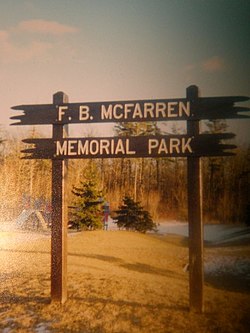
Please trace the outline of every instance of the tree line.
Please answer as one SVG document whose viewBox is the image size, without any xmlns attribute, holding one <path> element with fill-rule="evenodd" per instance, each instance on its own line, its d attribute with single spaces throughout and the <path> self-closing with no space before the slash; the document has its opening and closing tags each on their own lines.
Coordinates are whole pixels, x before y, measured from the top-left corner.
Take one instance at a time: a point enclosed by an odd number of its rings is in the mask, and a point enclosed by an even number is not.
<svg viewBox="0 0 250 333">
<path fill-rule="evenodd" d="M 155 221 L 164 219 L 187 220 L 187 162 L 185 158 L 160 158 L 156 159 L 150 158 L 118 158 L 114 159 L 68 160 L 67 191 L 70 206 L 74 201 L 73 188 L 78 186 L 85 178 L 85 174 L 94 169 L 97 185 L 106 201 L 110 204 L 111 212 L 117 210 L 125 196 L 129 196 L 139 203 L 149 212 Z M 23 156 L 21 152 L 25 147 L 20 138 L 12 137 L 2 131 L 0 135 L 0 209 L 1 219 L 10 220 L 16 217 L 27 207 L 50 210 L 51 190 L 51 160 L 30 160 L 22 159 Z M 232 223 L 249 223 L 249 171 L 250 167 L 249 152 L 249 147 L 239 147 L 235 156 L 229 157 L 218 157 L 202 158 L 203 188 L 203 204 L 204 220 L 209 222 Z M 121 123 L 116 126 L 115 131 L 118 136 L 157 134 L 162 133 L 156 123 L 126 124 Z M 208 132 L 212 133 L 224 131 L 224 122 L 211 122 Z M 34 129 L 24 137 L 43 137 Z"/>
</svg>

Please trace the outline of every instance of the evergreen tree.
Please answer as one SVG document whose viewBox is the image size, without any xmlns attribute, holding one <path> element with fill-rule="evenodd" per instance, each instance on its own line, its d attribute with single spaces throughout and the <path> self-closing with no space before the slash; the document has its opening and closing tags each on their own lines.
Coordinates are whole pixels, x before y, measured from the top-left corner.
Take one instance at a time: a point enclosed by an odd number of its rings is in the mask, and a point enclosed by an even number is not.
<svg viewBox="0 0 250 333">
<path fill-rule="evenodd" d="M 71 219 L 72 227 L 78 229 L 93 230 L 102 228 L 102 210 L 101 208 L 103 200 L 102 198 L 102 194 L 98 187 L 96 180 L 96 175 L 91 172 L 86 177 L 85 181 L 82 181 L 80 187 L 73 186 L 72 193 L 77 197 L 72 208 Z"/>
<path fill-rule="evenodd" d="M 131 197 L 127 196 L 123 199 L 123 204 L 119 206 L 119 208 L 116 212 L 117 216 L 116 217 L 116 222 L 115 222 L 118 226 L 120 228 L 124 228 L 128 230 L 133 230 L 145 233 L 145 232 L 149 230 L 153 230 L 156 231 L 156 225 L 153 221 L 151 216 L 148 211 L 144 210 L 143 209 L 139 202 L 134 201 Z"/>
</svg>

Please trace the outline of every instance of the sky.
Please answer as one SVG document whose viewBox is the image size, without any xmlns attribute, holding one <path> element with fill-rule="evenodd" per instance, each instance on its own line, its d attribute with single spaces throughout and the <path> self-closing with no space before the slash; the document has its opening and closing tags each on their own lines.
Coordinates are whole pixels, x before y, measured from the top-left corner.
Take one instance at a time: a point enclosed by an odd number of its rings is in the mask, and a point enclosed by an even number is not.
<svg viewBox="0 0 250 333">
<path fill-rule="evenodd" d="M 52 102 L 52 95 L 59 90 L 68 94 L 70 102 L 92 102 L 147 99 L 182 98 L 186 96 L 186 88 L 193 83 L 199 87 L 201 96 L 222 96 L 241 95 L 250 96 L 250 2 L 246 0 L 52 0 L 0 0 L 0 122 L 2 130 L 11 131 L 14 127 L 8 125 L 12 122 L 8 119 L 18 112 L 11 110 L 11 106 L 22 104 L 43 104 Z M 246 134 L 250 127 L 249 120 L 236 120 L 229 122 L 242 140 L 246 140 Z M 86 125 L 82 125 L 81 132 L 87 131 Z M 15 131 L 21 129 L 15 126 Z"/>
</svg>

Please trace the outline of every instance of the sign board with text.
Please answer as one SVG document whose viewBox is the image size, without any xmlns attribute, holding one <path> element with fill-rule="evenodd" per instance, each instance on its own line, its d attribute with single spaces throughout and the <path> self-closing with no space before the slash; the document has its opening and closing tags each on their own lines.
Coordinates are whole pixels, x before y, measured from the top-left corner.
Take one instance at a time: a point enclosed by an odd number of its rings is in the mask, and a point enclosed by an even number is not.
<svg viewBox="0 0 250 333">
<path fill-rule="evenodd" d="M 195 137 L 186 135 L 144 136 L 116 137 L 75 138 L 67 138 L 59 140 L 47 139 L 27 139 L 23 142 L 33 144 L 34 148 L 25 149 L 21 152 L 27 153 L 26 158 L 45 159 L 63 159 L 96 158 L 126 158 L 151 157 L 155 158 L 160 157 L 172 157 L 223 156 L 233 155 L 232 151 L 226 151 L 236 148 L 236 145 L 226 144 L 222 144 L 220 140 L 231 139 L 236 136 L 232 133 L 226 133 L 224 134 L 201 134 Z"/>
<path fill-rule="evenodd" d="M 200 156 L 226 156 L 233 155 L 233 150 L 237 146 L 230 144 L 225 144 L 223 140 L 232 139 L 235 135 L 231 133 L 212 134 L 200 134 L 199 129 L 199 120 L 230 119 L 250 118 L 244 112 L 250 111 L 250 107 L 244 107 L 234 104 L 250 100 L 244 96 L 212 97 L 200 98 L 197 86 L 189 86 L 186 92 L 186 98 L 175 99 L 148 100 L 82 103 L 68 103 L 68 96 L 61 91 L 53 95 L 53 104 L 27 105 L 17 105 L 11 109 L 24 112 L 10 118 L 16 121 L 13 125 L 37 125 L 48 124 L 52 125 L 52 138 L 35 138 L 22 140 L 25 144 L 32 145 L 23 150 L 26 159 L 52 159 L 52 221 L 51 276 L 51 298 L 62 303 L 67 299 L 67 222 L 68 224 L 66 209 L 65 181 L 67 164 L 65 160 L 69 159 L 96 158 L 130 158 L 147 157 L 151 158 L 182 157 L 187 157 L 187 183 L 189 234 L 189 292 L 190 308 L 199 312 L 203 312 L 203 233 L 202 210 L 202 186 Z M 178 121 L 183 120 L 187 122 L 187 135 L 165 135 L 102 137 L 64 138 L 64 125 L 82 123 L 137 122 Z"/>
<path fill-rule="evenodd" d="M 190 101 L 184 98 L 176 99 L 148 100 L 105 102 L 81 103 L 65 103 L 61 105 L 50 104 L 32 105 L 22 105 L 11 107 L 15 110 L 22 110 L 24 114 L 11 117 L 11 119 L 20 121 L 13 124 L 14 125 L 58 124 L 89 123 L 126 122 L 166 121 L 189 120 L 218 119 L 248 118 L 248 116 L 240 113 L 249 111 L 250 108 L 239 106 L 235 106 L 234 103 L 245 101 L 249 98 L 242 96 L 233 96 L 231 97 L 199 98 L 195 105 Z"/>
</svg>

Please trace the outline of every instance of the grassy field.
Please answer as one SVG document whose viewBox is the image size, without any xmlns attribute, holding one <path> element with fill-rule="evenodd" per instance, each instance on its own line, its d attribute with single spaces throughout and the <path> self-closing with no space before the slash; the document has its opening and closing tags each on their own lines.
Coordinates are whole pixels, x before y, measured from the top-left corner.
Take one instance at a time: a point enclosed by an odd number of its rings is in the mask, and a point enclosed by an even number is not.
<svg viewBox="0 0 250 333">
<path fill-rule="evenodd" d="M 204 294 L 205 300 L 205 314 L 189 313 L 188 284 L 188 273 L 182 269 L 188 261 L 187 241 L 183 238 L 175 236 L 158 236 L 121 231 L 101 231 L 77 233 L 70 234 L 68 238 L 68 301 L 63 305 L 50 302 L 50 237 L 32 233 L 10 232 L 0 232 L 0 280 L 0 332 L 6 333 L 15 332 L 42 332 L 123 333 L 141 332 L 146 333 L 161 332 L 186 333 L 247 333 L 250 326 L 249 314 L 250 303 L 249 276 L 233 274 L 226 272 L 219 274 L 211 269 L 206 277 Z M 213 247 L 205 249 L 205 259 L 211 261 L 215 258 L 231 258 L 233 263 L 250 256 L 250 246 L 246 244 L 227 247 Z"/>
</svg>

